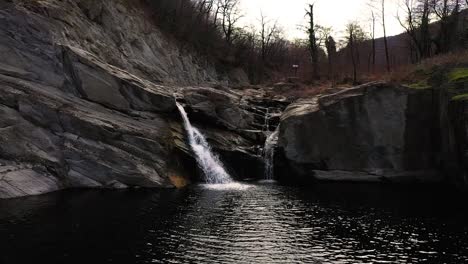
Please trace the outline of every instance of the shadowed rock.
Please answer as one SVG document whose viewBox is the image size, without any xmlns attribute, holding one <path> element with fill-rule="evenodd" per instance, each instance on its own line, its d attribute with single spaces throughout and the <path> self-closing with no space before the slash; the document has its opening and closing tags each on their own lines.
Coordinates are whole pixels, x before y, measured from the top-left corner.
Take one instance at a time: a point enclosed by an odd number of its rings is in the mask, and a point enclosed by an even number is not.
<svg viewBox="0 0 468 264">
<path fill-rule="evenodd" d="M 373 83 L 332 94 L 298 101 L 287 108 L 281 120 L 279 140 L 279 147 L 285 159 L 284 166 L 293 170 L 297 176 L 303 180 L 364 181 L 435 181 L 440 180 L 435 162 L 437 158 L 436 138 L 434 134 L 434 115 L 431 91 L 415 90 L 384 83 Z"/>
</svg>

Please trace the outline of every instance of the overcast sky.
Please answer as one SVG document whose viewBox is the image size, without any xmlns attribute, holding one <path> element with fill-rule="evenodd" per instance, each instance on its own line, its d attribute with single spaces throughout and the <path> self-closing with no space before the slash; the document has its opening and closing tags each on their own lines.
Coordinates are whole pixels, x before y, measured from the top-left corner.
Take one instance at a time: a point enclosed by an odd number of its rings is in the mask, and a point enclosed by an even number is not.
<svg viewBox="0 0 468 264">
<path fill-rule="evenodd" d="M 258 23 L 261 11 L 272 20 L 278 20 L 278 22 L 283 28 L 286 34 L 289 39 L 300 38 L 305 38 L 304 30 L 299 29 L 300 25 L 306 24 L 305 13 L 305 9 L 308 3 L 315 2 L 315 14 L 317 23 L 324 26 L 333 27 L 335 36 L 339 38 L 343 35 L 343 30 L 346 23 L 357 20 L 368 31 L 370 31 L 370 13 L 367 4 L 370 0 L 242 0 L 242 7 L 245 17 L 243 23 Z M 398 0 L 386 0 L 387 16 L 386 14 L 387 24 L 387 31 L 389 36 L 399 34 L 403 31 L 396 18 L 396 14 L 398 9 Z M 380 24 L 378 24 L 377 38 L 383 35 Z"/>
</svg>

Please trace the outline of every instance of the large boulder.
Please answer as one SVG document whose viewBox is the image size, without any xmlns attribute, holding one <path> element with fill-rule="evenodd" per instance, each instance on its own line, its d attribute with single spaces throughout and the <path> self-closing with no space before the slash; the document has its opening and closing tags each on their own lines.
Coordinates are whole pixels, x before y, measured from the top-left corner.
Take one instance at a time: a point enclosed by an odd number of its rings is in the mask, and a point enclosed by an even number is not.
<svg viewBox="0 0 468 264">
<path fill-rule="evenodd" d="M 437 170 L 436 136 L 434 122 L 436 107 L 431 90 L 416 90 L 385 83 L 372 83 L 328 95 L 300 100 L 288 107 L 282 117 L 279 138 L 279 152 L 277 156 L 282 157 L 279 162 L 280 171 L 291 170 L 295 173 L 284 173 L 277 175 L 287 180 L 295 176 L 301 180 L 362 181 L 436 181 L 440 179 Z"/>
</svg>

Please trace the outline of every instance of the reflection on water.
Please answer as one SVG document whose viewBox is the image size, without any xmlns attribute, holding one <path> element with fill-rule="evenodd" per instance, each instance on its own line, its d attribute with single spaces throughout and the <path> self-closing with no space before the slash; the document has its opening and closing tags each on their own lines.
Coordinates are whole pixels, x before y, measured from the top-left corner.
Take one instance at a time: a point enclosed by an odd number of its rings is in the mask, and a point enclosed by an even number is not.
<svg viewBox="0 0 468 264">
<path fill-rule="evenodd" d="M 251 185 L 237 182 L 231 182 L 233 183 L 219 184 L 205 184 L 199 185 L 202 187 L 210 190 L 229 191 L 229 190 L 236 191 L 234 190 L 240 191 L 244 191 L 250 188 L 253 188 L 254 186 L 255 185 Z"/>
<path fill-rule="evenodd" d="M 301 263 L 466 263 L 468 259 L 468 218 L 464 214 L 467 208 L 462 198 L 437 190 L 393 189 L 376 185 L 318 185 L 304 189 L 280 186 L 273 183 L 264 182 L 256 184 L 202 185 L 182 190 L 95 191 L 71 191 L 23 199 L 0 201 L 0 264 L 45 262 L 50 263 Z"/>
</svg>

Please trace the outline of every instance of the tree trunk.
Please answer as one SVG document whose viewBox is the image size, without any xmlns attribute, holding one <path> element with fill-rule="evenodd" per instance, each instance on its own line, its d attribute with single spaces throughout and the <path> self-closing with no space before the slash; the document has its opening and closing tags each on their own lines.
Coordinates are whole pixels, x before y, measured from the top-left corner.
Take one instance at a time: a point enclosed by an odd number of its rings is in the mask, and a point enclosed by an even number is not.
<svg viewBox="0 0 468 264">
<path fill-rule="evenodd" d="M 374 11 L 372 11 L 372 70 L 373 74 L 375 72 L 376 56 L 376 48 L 375 31 L 375 23 L 376 19 L 375 18 Z"/>
<path fill-rule="evenodd" d="M 382 0 L 382 21 L 384 36 L 385 55 L 386 59 L 386 66 L 387 72 L 390 72 L 391 69 L 390 66 L 389 52 L 387 36 L 386 32 L 385 15 L 385 0 Z"/>
<path fill-rule="evenodd" d="M 313 5 L 309 5 L 310 11 L 308 12 L 310 25 L 309 26 L 309 45 L 311 56 L 312 64 L 313 68 L 312 75 L 313 80 L 317 80 L 318 78 L 318 50 L 316 38 L 315 34 L 314 13 L 314 5 L 312 4 Z"/>
<path fill-rule="evenodd" d="M 355 55 L 354 50 L 354 35 L 351 31 L 350 33 L 349 46 L 351 57 L 353 68 L 353 83 L 354 85 L 357 84 L 357 68 Z"/>
</svg>

